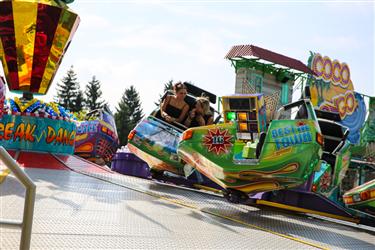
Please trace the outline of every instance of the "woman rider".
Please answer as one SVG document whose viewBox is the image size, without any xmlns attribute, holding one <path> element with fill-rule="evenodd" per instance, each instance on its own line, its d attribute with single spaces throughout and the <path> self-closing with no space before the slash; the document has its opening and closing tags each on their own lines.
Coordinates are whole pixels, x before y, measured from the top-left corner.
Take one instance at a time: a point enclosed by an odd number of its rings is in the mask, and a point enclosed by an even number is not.
<svg viewBox="0 0 375 250">
<path fill-rule="evenodd" d="M 169 95 L 165 98 L 161 104 L 161 115 L 164 120 L 170 123 L 176 122 L 181 124 L 184 120 L 189 109 L 189 106 L 184 100 L 187 94 L 186 86 L 183 83 L 179 82 L 175 84 L 174 84 L 173 88 L 174 92 L 174 95 Z"/>
<path fill-rule="evenodd" d="M 209 100 L 205 97 L 198 97 L 196 100 L 195 108 L 192 110 L 186 120 L 184 125 L 188 127 L 193 127 L 209 125 L 213 123 L 213 117 L 212 113 L 210 109 L 210 105 Z"/>
</svg>

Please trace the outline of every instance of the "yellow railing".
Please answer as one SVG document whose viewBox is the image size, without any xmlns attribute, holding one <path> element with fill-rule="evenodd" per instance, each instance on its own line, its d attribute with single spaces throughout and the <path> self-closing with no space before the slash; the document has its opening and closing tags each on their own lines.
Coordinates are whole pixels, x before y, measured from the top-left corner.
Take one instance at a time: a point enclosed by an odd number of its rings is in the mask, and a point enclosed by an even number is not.
<svg viewBox="0 0 375 250">
<path fill-rule="evenodd" d="M 0 224 L 11 226 L 19 227 L 22 229 L 20 247 L 21 250 L 26 250 L 30 249 L 31 235 L 33 218 L 35 198 L 36 189 L 35 185 L 28 175 L 22 170 L 18 164 L 8 153 L 4 148 L 0 146 L 0 159 L 4 164 L 14 175 L 23 185 L 26 189 L 23 217 L 22 221 L 20 223 L 19 221 L 7 220 L 0 218 Z"/>
</svg>

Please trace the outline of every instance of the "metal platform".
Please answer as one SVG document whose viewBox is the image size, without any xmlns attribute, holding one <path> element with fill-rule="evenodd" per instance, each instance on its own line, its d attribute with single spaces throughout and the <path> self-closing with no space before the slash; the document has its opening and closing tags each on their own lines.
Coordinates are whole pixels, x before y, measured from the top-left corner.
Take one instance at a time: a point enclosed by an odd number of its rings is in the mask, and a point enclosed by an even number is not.
<svg viewBox="0 0 375 250">
<path fill-rule="evenodd" d="M 37 189 L 31 249 L 194 249 L 299 249 L 318 248 L 375 249 L 375 229 L 359 228 L 350 224 L 344 225 L 308 216 L 295 214 L 263 207 L 229 204 L 221 196 L 172 186 L 101 170 L 94 166 L 85 168 L 83 163 L 73 158 L 66 160 L 53 156 L 68 167 L 66 170 L 51 170 L 35 168 L 24 169 L 36 183 Z M 0 186 L 0 217 L 8 219 L 20 219 L 22 215 L 23 198 L 24 194 L 23 188 L 12 176 L 8 176 Z M 0 249 L 15 249 L 19 247 L 20 230 L 0 226 Z"/>
</svg>

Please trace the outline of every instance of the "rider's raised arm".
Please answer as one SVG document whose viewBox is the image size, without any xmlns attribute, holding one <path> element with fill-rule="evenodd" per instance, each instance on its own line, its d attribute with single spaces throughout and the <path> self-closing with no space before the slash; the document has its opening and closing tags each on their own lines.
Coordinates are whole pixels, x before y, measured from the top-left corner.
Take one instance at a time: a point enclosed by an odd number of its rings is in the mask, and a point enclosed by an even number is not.
<svg viewBox="0 0 375 250">
<path fill-rule="evenodd" d="M 160 105 L 160 109 L 161 117 L 165 119 L 168 115 L 166 112 L 166 108 L 169 102 L 170 102 L 171 96 L 167 95 L 165 99 L 164 99 Z"/>
</svg>

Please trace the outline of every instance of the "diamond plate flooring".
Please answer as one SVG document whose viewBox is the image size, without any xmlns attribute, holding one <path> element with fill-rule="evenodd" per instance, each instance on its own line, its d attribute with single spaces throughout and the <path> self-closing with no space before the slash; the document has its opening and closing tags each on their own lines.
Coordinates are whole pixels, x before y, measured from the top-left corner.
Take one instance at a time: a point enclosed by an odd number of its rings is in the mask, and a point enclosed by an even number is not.
<svg viewBox="0 0 375 250">
<path fill-rule="evenodd" d="M 302 249 L 317 248 L 304 243 L 304 241 L 329 248 L 375 249 L 375 232 L 311 218 L 265 208 L 229 204 L 220 196 L 163 185 L 146 180 L 117 174 L 90 172 L 81 168 L 75 170 L 81 173 L 69 171 L 37 169 L 24 169 L 36 183 L 37 189 L 31 249 L 185 249 Z M 0 218 L 20 220 L 22 216 L 24 189 L 11 175 L 0 186 Z M 17 249 L 19 245 L 20 230 L 0 226 L 0 249 Z M 282 234 L 302 240 L 301 242 L 283 237 Z M 180 206 L 172 201 L 193 207 Z"/>
</svg>

